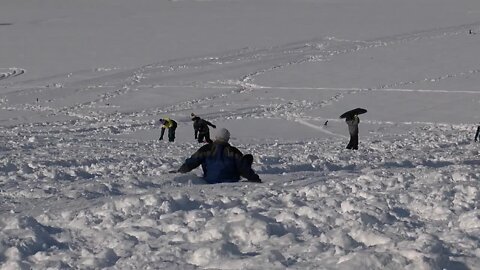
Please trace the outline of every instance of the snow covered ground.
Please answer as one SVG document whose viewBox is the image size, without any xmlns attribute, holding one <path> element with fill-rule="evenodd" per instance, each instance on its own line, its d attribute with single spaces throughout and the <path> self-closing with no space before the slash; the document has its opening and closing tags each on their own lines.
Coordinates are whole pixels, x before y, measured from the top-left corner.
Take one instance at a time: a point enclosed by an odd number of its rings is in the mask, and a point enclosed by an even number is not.
<svg viewBox="0 0 480 270">
<path fill-rule="evenodd" d="M 0 11 L 0 269 L 442 269 L 480 269 L 480 145 L 472 141 L 480 118 L 480 2 L 476 0 L 149 0 L 27 0 L 1 0 Z M 232 132 L 231 143 L 245 153 L 254 154 L 254 166 L 264 183 L 204 184 L 199 169 L 187 174 L 169 174 L 198 148 L 189 116 L 192 112 Z M 337 116 L 357 106 L 369 109 L 361 118 L 359 151 L 344 150 L 348 140 L 347 125 Z M 158 118 L 166 116 L 179 121 L 175 143 L 159 141 Z"/>
</svg>

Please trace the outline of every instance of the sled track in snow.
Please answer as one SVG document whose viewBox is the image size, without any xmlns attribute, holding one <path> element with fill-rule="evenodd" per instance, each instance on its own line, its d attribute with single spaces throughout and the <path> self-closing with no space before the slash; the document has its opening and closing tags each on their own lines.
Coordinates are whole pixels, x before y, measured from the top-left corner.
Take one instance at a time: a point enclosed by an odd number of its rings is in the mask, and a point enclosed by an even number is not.
<svg viewBox="0 0 480 270">
<path fill-rule="evenodd" d="M 175 74 L 183 83 L 156 84 L 155 87 L 162 88 L 189 87 L 203 87 L 230 88 L 235 89 L 229 94 L 236 94 L 244 92 L 249 92 L 259 89 L 277 89 L 334 90 L 347 92 L 321 103 L 320 107 L 342 98 L 345 94 L 354 93 L 358 91 L 393 91 L 416 92 L 430 92 L 447 93 L 447 90 L 407 89 L 402 89 L 398 87 L 409 85 L 417 82 L 401 82 L 389 85 L 383 85 L 370 88 L 335 88 L 337 89 L 318 87 L 277 87 L 259 86 L 252 83 L 256 77 L 273 70 L 312 61 L 327 61 L 334 56 L 374 48 L 382 47 L 428 39 L 439 39 L 459 35 L 471 28 L 480 26 L 480 22 L 443 28 L 439 28 L 385 37 L 364 41 L 357 41 L 341 40 L 329 37 L 300 41 L 264 49 L 258 49 L 244 48 L 240 50 L 214 56 L 206 57 L 199 59 L 183 59 L 179 62 L 174 60 L 160 64 L 148 66 L 143 74 L 147 79 L 141 81 L 142 85 L 148 87 L 144 82 L 149 82 L 150 72 L 157 73 L 160 66 L 163 71 L 169 65 L 168 71 L 181 71 L 181 73 L 190 69 L 201 69 L 195 73 Z M 214 73 L 220 71 L 241 69 L 246 66 L 254 71 L 236 78 L 220 79 L 215 82 L 193 80 L 188 82 L 188 77 Z M 184 102 L 171 107 L 160 108 L 150 113 L 167 112 L 186 110 L 193 104 L 200 104 L 214 100 L 225 95 L 221 94 Z M 449 74 L 436 78 L 426 78 L 418 82 L 429 82 L 475 75 L 479 74 L 480 68 L 456 74 Z M 455 91 L 456 93 L 475 94 L 480 93 L 475 91 Z M 156 77 L 160 82 L 163 77 Z"/>
<path fill-rule="evenodd" d="M 119 89 L 127 85 L 131 88 L 139 87 L 139 85 L 157 87 L 167 81 L 169 86 L 198 87 L 233 87 L 242 90 L 250 90 L 249 84 L 253 81 L 255 77 L 273 70 L 311 61 L 325 61 L 334 56 L 372 48 L 388 46 L 401 43 L 413 42 L 419 40 L 441 38 L 461 34 L 473 27 L 480 26 L 480 21 L 475 23 L 443 28 L 439 28 L 363 41 L 340 40 L 332 37 L 325 37 L 289 43 L 284 45 L 261 49 L 245 48 L 224 52 L 217 55 L 210 55 L 198 57 L 189 57 L 164 61 L 154 64 L 149 64 L 137 69 L 129 70 L 100 77 L 88 81 L 89 86 L 109 83 L 113 87 L 112 82 L 118 81 L 117 90 L 108 93 L 102 98 L 91 103 L 107 100 L 122 95 L 127 91 Z M 220 77 L 216 80 L 202 81 L 203 76 L 219 73 L 226 74 L 230 78 Z M 392 88 L 395 86 L 381 86 L 378 88 Z M 250 70 L 247 74 L 243 73 L 242 69 Z M 77 82 L 76 84 L 83 84 L 88 82 Z M 406 84 L 398 82 L 397 86 Z M 130 78 L 127 80 L 120 79 L 126 77 Z M 448 79 L 452 75 L 446 75 Z M 205 97 L 211 99 L 216 97 Z M 471 72 L 475 73 L 479 70 Z"/>
<path fill-rule="evenodd" d="M 425 39 L 435 39 L 458 35 L 465 32 L 469 29 L 480 26 L 480 22 L 473 23 L 456 26 L 419 31 L 363 41 L 358 41 L 342 40 L 334 38 L 326 38 L 314 39 L 310 41 L 301 43 L 303 46 L 303 50 L 295 52 L 296 51 L 287 51 L 297 55 L 298 56 L 288 62 L 282 64 L 274 65 L 267 69 L 262 70 L 258 70 L 247 75 L 241 79 L 245 82 L 252 81 L 254 77 L 260 75 L 269 71 L 296 64 L 300 64 L 309 61 L 324 61 L 336 55 L 344 54 L 372 48 L 385 47 L 397 44 L 412 42 Z M 276 51 L 272 49 L 271 51 Z"/>
<path fill-rule="evenodd" d="M 453 90 L 431 89 L 418 89 L 396 88 L 346 88 L 324 87 L 300 87 L 290 86 L 286 87 L 270 86 L 265 86 L 258 85 L 251 87 L 254 89 L 280 90 L 310 90 L 333 91 L 342 91 L 346 92 L 357 91 L 367 91 L 390 92 L 409 92 L 432 93 L 452 93 L 473 94 L 480 94 L 480 91 L 460 90 Z M 175 88 L 175 86 L 165 86 L 168 88 Z M 425 81 L 429 81 L 426 78 Z"/>
<path fill-rule="evenodd" d="M 214 55 L 180 58 L 147 65 L 134 69 L 120 71 L 101 75 L 93 78 L 65 83 L 64 88 L 86 89 L 93 87 L 103 87 L 104 93 L 92 100 L 66 107 L 58 108 L 40 107 L 33 105 L 10 108 L 20 110 L 49 111 L 53 114 L 62 114 L 81 117 L 87 121 L 98 121 L 112 118 L 108 114 L 96 112 L 92 109 L 85 115 L 85 108 L 92 108 L 101 103 L 107 103 L 112 99 L 123 96 L 130 92 L 145 88 L 172 88 L 181 87 L 204 88 L 214 87 L 232 90 L 228 93 L 210 95 L 203 98 L 181 102 L 173 105 L 150 109 L 139 112 L 121 113 L 114 118 L 137 116 L 152 117 L 160 113 L 185 112 L 190 111 L 200 104 L 212 104 L 215 100 L 230 95 L 247 94 L 256 90 L 294 89 L 299 90 L 339 91 L 340 93 L 326 100 L 307 104 L 308 109 L 319 108 L 340 100 L 346 95 L 362 91 L 390 91 L 447 93 L 447 90 L 407 89 L 400 88 L 417 82 L 400 82 L 368 88 L 289 87 L 273 87 L 257 85 L 253 83 L 256 77 L 274 70 L 313 61 L 326 61 L 338 55 L 353 53 L 358 51 L 427 39 L 438 39 L 458 35 L 476 27 L 480 26 L 480 21 L 470 24 L 441 28 L 432 29 L 362 41 L 342 40 L 332 37 L 324 37 L 305 40 L 267 48 L 256 49 L 248 47 L 224 52 Z M 294 104 L 279 104 L 272 107 L 264 106 L 249 108 L 216 114 L 216 118 L 240 116 L 264 116 L 295 119 L 303 117 L 299 107 Z M 449 74 L 436 78 L 426 78 L 418 82 L 426 82 L 480 75 L 480 68 L 456 74 Z M 0 73 L 0 80 L 21 75 L 26 71 L 20 69 L 7 69 L 8 72 Z M 454 93 L 479 94 L 475 91 L 463 91 L 459 90 Z M 70 73 L 63 76 L 74 77 L 76 73 Z M 149 125 L 144 123 L 137 126 Z"/>
<path fill-rule="evenodd" d="M 23 74 L 26 72 L 24 69 L 16 68 L 6 68 L 4 69 L 0 68 L 0 81 L 3 80 L 10 78 L 11 78 L 22 75 Z"/>
</svg>

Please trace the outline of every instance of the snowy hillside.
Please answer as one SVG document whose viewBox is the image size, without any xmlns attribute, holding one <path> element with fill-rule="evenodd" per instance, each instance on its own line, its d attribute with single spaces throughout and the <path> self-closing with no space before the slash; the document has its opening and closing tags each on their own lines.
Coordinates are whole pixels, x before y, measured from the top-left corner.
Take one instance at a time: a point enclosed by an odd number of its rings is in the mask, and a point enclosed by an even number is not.
<svg viewBox="0 0 480 270">
<path fill-rule="evenodd" d="M 5 0 L 0 5 L 0 269 L 422 269 L 480 269 L 480 145 L 473 140 L 480 117 L 480 2 L 473 0 L 235 0 L 121 1 Z M 200 168 L 186 174 L 169 174 L 201 146 L 195 141 L 190 116 L 192 112 L 231 132 L 231 144 L 254 156 L 253 167 L 264 183 L 204 184 Z M 355 107 L 368 108 L 368 113 L 361 115 L 359 151 L 347 151 L 348 129 L 340 114 Z M 161 117 L 171 117 L 179 123 L 176 142 L 158 141 Z"/>
</svg>

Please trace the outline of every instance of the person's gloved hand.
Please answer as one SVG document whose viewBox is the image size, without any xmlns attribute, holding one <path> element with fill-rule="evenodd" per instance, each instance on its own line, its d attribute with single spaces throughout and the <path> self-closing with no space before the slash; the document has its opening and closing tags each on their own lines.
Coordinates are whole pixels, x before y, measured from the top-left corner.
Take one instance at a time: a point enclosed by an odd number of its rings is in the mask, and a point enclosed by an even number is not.
<svg viewBox="0 0 480 270">
<path fill-rule="evenodd" d="M 213 128 L 216 129 L 216 125 L 213 125 Z"/>
</svg>

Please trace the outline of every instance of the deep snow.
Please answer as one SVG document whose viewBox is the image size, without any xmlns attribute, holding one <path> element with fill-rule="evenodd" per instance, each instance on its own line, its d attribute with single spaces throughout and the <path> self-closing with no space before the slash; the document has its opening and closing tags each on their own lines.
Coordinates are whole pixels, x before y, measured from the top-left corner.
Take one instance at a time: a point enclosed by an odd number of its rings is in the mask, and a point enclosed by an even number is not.
<svg viewBox="0 0 480 270">
<path fill-rule="evenodd" d="M 480 171 L 479 144 L 472 142 L 479 116 L 480 90 L 480 2 L 473 0 L 282 0 L 140 1 L 6 0 L 0 6 L 0 263 L 1 269 L 440 269 L 480 269 Z M 200 169 L 184 175 L 170 173 L 198 148 L 189 116 L 191 111 L 232 132 L 231 143 L 245 153 L 254 154 L 254 168 L 264 183 L 203 184 Z M 361 116 L 359 151 L 344 150 L 348 139 L 346 124 L 337 116 L 354 107 L 367 107 L 368 113 Z M 180 122 L 175 143 L 159 141 L 159 117 L 168 116 Z"/>
</svg>

